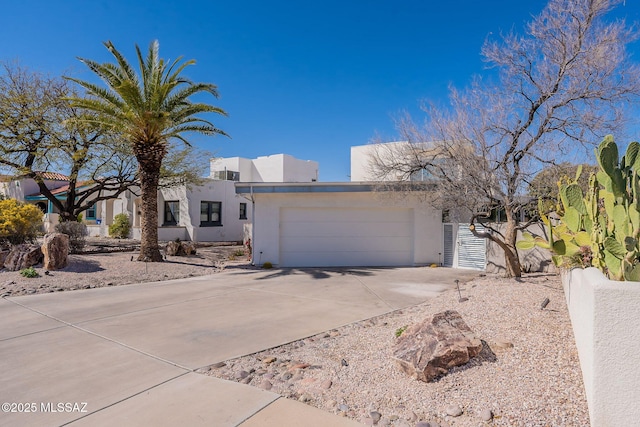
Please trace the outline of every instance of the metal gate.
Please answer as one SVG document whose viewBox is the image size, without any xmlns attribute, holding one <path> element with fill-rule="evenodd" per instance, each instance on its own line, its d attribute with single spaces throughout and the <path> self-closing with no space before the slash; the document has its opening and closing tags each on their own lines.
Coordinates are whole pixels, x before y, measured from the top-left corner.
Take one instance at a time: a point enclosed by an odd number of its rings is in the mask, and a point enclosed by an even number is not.
<svg viewBox="0 0 640 427">
<path fill-rule="evenodd" d="M 469 228 L 469 224 L 459 224 L 457 241 L 458 245 L 458 267 L 482 270 L 486 269 L 486 239 L 474 236 Z M 479 231 L 484 231 L 484 227 L 479 224 L 475 224 L 476 229 Z"/>
<path fill-rule="evenodd" d="M 459 223 L 455 229 L 453 224 L 443 224 L 443 235 L 444 239 L 443 252 L 443 266 L 448 267 L 467 268 L 481 270 L 486 269 L 486 239 L 475 237 L 470 230 L 468 223 Z M 479 231 L 483 231 L 484 227 L 477 223 L 475 228 Z"/>
<path fill-rule="evenodd" d="M 453 267 L 454 255 L 454 241 L 453 224 L 444 224 L 444 248 L 443 266 L 448 267 Z"/>
</svg>

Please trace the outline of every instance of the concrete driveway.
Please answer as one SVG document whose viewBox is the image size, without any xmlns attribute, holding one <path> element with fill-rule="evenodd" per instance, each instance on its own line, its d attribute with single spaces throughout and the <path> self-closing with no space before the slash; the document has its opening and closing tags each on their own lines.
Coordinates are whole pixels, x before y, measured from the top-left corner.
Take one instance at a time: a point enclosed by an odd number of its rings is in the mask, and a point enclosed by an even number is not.
<svg viewBox="0 0 640 427">
<path fill-rule="evenodd" d="M 0 403 L 4 404 L 0 417 L 0 425 L 23 426 L 34 425 L 123 425 L 294 426 L 359 425 L 350 421 L 256 388 L 197 374 L 194 370 L 217 362 L 267 349 L 347 324 L 420 303 L 453 285 L 455 279 L 468 280 L 478 272 L 440 268 L 356 268 L 352 269 L 229 270 L 215 275 L 163 282 L 0 299 Z"/>
</svg>

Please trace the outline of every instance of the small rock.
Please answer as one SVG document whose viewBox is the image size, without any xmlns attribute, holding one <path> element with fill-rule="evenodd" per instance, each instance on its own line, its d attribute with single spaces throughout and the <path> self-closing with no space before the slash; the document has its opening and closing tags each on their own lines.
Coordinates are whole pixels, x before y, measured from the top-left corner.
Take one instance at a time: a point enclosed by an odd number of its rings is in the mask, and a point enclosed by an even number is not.
<svg viewBox="0 0 640 427">
<path fill-rule="evenodd" d="M 271 357 L 267 357 L 263 359 L 262 358 L 262 362 L 266 364 L 270 364 L 276 361 L 277 359 L 276 357 L 270 356 Z"/>
<path fill-rule="evenodd" d="M 349 408 L 346 404 L 341 404 L 338 406 L 338 410 L 342 412 L 346 412 L 350 409 Z"/>
<path fill-rule="evenodd" d="M 373 423 L 374 425 L 378 423 L 380 420 L 382 416 L 378 411 L 372 411 L 371 413 L 370 411 L 370 416 L 373 421 Z"/>
<path fill-rule="evenodd" d="M 310 401 L 311 399 L 311 397 L 306 394 L 303 394 L 299 396 L 298 401 L 305 403 Z"/>
<path fill-rule="evenodd" d="M 344 359 L 341 360 L 341 365 L 346 367 L 347 366 L 349 365 L 347 361 Z"/>
<path fill-rule="evenodd" d="M 329 379 L 322 382 L 321 387 L 322 389 L 326 390 L 330 389 L 333 383 L 332 380 Z"/>
<path fill-rule="evenodd" d="M 249 373 L 247 371 L 241 370 L 235 374 L 235 378 L 238 380 L 244 379 L 248 377 Z"/>
<path fill-rule="evenodd" d="M 510 349 L 514 347 L 513 343 L 503 339 L 496 339 L 489 343 L 489 346 L 493 351 L 506 350 Z"/>
<path fill-rule="evenodd" d="M 286 381 L 287 381 L 293 377 L 293 374 L 289 372 L 286 372 L 281 375 L 281 380 Z"/>
<path fill-rule="evenodd" d="M 489 409 L 485 409 L 481 411 L 479 415 L 482 420 L 485 421 L 491 421 L 493 418 L 493 412 Z"/>
<path fill-rule="evenodd" d="M 226 364 L 225 362 L 218 362 L 212 365 L 211 366 L 212 369 L 218 369 L 223 367 L 227 365 Z"/>
<path fill-rule="evenodd" d="M 260 387 L 261 388 L 265 390 L 271 390 L 271 389 L 273 386 L 271 382 L 265 379 L 261 382 Z"/>
<path fill-rule="evenodd" d="M 432 427 L 432 424 L 429 422 L 421 421 L 416 424 L 415 427 Z"/>
<path fill-rule="evenodd" d="M 325 406 L 326 409 L 333 409 L 337 404 L 337 402 L 336 401 L 331 399 L 331 400 L 326 401 L 324 406 Z"/>
<path fill-rule="evenodd" d="M 289 369 L 292 371 L 300 369 L 305 369 L 309 367 L 311 365 L 307 363 L 299 363 L 294 365 Z"/>
<path fill-rule="evenodd" d="M 446 409 L 445 411 L 447 415 L 454 417 L 458 417 L 458 416 L 462 415 L 463 412 L 461 408 L 457 405 L 449 405 Z"/>
<path fill-rule="evenodd" d="M 245 384 L 249 384 L 253 380 L 253 376 L 249 376 L 251 375 L 247 376 L 246 378 L 242 379 L 241 383 Z"/>
</svg>

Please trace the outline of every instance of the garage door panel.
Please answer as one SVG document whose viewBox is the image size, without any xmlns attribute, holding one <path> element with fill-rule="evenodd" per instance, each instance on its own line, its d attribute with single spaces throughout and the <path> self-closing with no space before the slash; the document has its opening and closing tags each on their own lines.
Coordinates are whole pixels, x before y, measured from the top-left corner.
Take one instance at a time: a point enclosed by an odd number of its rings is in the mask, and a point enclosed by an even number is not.
<svg viewBox="0 0 640 427">
<path fill-rule="evenodd" d="M 368 222 L 364 223 L 360 222 L 318 222 L 304 221 L 306 222 L 284 223 L 281 226 L 281 234 L 284 236 L 301 236 L 310 237 L 331 236 L 360 235 L 373 234 L 378 237 L 389 236 L 394 236 L 411 237 L 406 222 Z"/>
<path fill-rule="evenodd" d="M 395 252 L 399 251 L 404 252 L 408 251 L 406 241 L 407 237 L 399 236 L 386 236 L 383 241 L 378 237 L 364 237 L 356 236 L 352 237 L 338 236 L 335 237 L 327 236 L 321 237 L 313 237 L 313 242 L 309 242 L 309 237 L 281 237 L 281 244 L 283 248 L 283 252 L 316 252 L 320 251 L 335 252 L 349 252 L 354 251 L 361 252 Z M 383 248 L 377 251 L 374 248 Z"/>
<path fill-rule="evenodd" d="M 284 223 L 313 220 L 322 220 L 329 223 L 342 222 L 351 222 L 378 221 L 385 222 L 395 219 L 401 222 L 405 222 L 412 221 L 413 217 L 411 209 L 380 208 L 341 208 L 283 208 L 281 211 L 281 218 Z"/>
<path fill-rule="evenodd" d="M 411 252 L 398 252 L 394 253 L 389 251 L 375 253 L 370 251 L 365 253 L 350 251 L 346 252 L 338 251 L 325 252 L 319 251 L 313 251 L 307 252 L 299 251 L 297 252 L 283 253 L 287 262 L 285 266 L 290 267 L 316 267 L 339 266 L 366 266 L 370 267 L 375 266 L 392 266 L 407 265 L 406 258 L 411 255 Z M 340 263 L 336 263 L 336 257 L 340 257 L 344 262 Z"/>
<path fill-rule="evenodd" d="M 413 213 L 411 209 L 389 208 L 282 208 L 280 214 L 280 265 L 293 267 L 300 266 L 376 266 L 413 265 Z"/>
</svg>

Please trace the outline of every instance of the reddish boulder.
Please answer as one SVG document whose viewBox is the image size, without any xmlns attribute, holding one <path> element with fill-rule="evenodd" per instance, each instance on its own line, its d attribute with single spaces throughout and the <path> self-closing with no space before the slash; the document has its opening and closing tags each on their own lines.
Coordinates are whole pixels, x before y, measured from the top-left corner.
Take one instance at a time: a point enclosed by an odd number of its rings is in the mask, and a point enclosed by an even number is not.
<svg viewBox="0 0 640 427">
<path fill-rule="evenodd" d="M 12 248 L 4 261 L 4 268 L 10 271 L 17 271 L 34 266 L 42 261 L 43 255 L 40 247 L 36 245 L 23 244 L 17 245 Z"/>
<path fill-rule="evenodd" d="M 458 312 L 451 310 L 436 314 L 419 324 L 412 326 L 402 333 L 394 347 L 393 356 L 400 367 L 405 373 L 421 381 L 430 382 L 447 373 L 451 368 L 465 364 L 480 353 L 483 344 L 466 324 Z"/>
<path fill-rule="evenodd" d="M 60 233 L 50 233 L 45 235 L 41 249 L 44 257 L 43 268 L 47 270 L 58 270 L 67 267 L 68 263 L 68 256 L 70 248 L 70 239 L 68 235 Z"/>
</svg>

